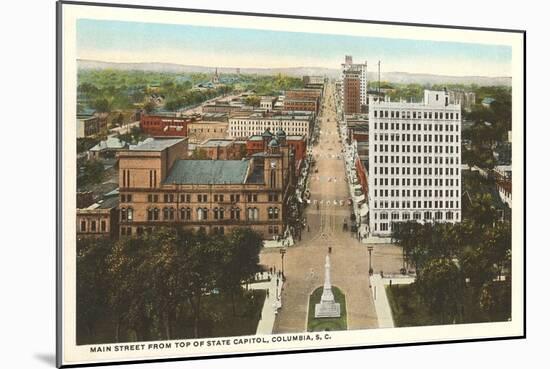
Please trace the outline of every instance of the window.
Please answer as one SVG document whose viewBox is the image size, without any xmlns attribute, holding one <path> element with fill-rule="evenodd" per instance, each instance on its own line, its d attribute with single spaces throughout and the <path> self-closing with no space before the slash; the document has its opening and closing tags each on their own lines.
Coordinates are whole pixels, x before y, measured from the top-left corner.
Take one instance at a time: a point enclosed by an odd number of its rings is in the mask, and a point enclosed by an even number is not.
<svg viewBox="0 0 550 369">
<path fill-rule="evenodd" d="M 96 222 L 97 221 L 93 220 L 91 222 L 91 232 L 95 232 L 96 230 Z"/>
<path fill-rule="evenodd" d="M 86 232 L 86 221 L 82 220 L 84 221 L 81 221 L 80 227 L 80 231 L 82 232 Z"/>
<path fill-rule="evenodd" d="M 106 231 L 106 222 L 107 221 L 103 220 L 101 222 L 101 231 L 104 232 Z"/>
</svg>

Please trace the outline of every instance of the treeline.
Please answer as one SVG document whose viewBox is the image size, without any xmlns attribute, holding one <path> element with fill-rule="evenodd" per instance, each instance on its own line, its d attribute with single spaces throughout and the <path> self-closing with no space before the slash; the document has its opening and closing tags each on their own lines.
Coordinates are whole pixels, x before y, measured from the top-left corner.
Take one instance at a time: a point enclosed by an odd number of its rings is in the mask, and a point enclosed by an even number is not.
<svg viewBox="0 0 550 369">
<path fill-rule="evenodd" d="M 187 90 L 174 93 L 167 93 L 164 108 L 169 111 L 175 111 L 185 107 L 197 105 L 205 101 L 221 95 L 225 95 L 233 91 L 233 87 L 224 85 L 212 89 L 198 90 Z"/>
<path fill-rule="evenodd" d="M 392 237 L 396 243 L 402 247 L 406 263 L 416 270 L 417 276 L 414 286 L 433 315 L 439 318 L 439 322 L 444 324 L 464 321 L 465 296 L 469 296 L 479 308 L 491 314 L 499 309 L 499 302 L 509 306 L 511 301 L 499 301 L 500 296 L 510 296 L 501 292 L 502 288 L 511 289 L 511 222 L 498 220 L 499 214 L 487 197 L 477 196 L 473 202 L 461 223 L 426 223 L 408 222 L 395 224 Z M 494 282 L 500 276 L 505 276 L 505 282 Z"/>
<path fill-rule="evenodd" d="M 286 90 L 298 88 L 303 88 L 304 84 L 302 79 L 281 74 L 277 74 L 276 76 L 255 76 L 249 78 L 246 84 L 246 90 L 253 90 L 258 95 L 272 95 L 277 96 Z"/>
<path fill-rule="evenodd" d="M 138 341 L 182 338 L 180 326 L 192 326 L 192 337 L 201 337 L 201 321 L 209 312 L 203 301 L 212 294 L 224 294 L 230 302 L 226 308 L 234 317 L 239 314 L 234 301 L 243 295 L 242 283 L 252 278 L 257 271 L 262 240 L 259 234 L 248 228 L 238 228 L 228 235 L 208 235 L 202 231 L 194 232 L 176 228 L 160 228 L 138 237 L 123 238 L 115 242 L 107 239 L 78 239 L 77 247 L 77 344 L 96 343 L 99 338 L 101 343 L 134 340 Z M 113 335 L 106 334 L 103 330 L 107 320 L 116 327 Z"/>
</svg>

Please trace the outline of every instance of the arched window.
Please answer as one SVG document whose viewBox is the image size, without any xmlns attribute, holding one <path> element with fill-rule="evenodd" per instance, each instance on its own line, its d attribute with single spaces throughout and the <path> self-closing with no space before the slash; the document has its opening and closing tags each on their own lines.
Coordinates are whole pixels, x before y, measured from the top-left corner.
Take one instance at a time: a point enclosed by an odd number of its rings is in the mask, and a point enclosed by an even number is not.
<svg viewBox="0 0 550 369">
<path fill-rule="evenodd" d="M 126 221 L 127 219 L 127 217 L 126 208 L 122 208 L 120 209 L 120 213 L 121 217 L 120 218 L 122 222 Z"/>
<path fill-rule="evenodd" d="M 213 209 L 213 215 L 214 219 L 218 219 L 219 217 L 219 212 L 217 207 Z"/>
<path fill-rule="evenodd" d="M 169 209 L 165 207 L 164 209 L 163 207 L 163 220 L 168 220 L 169 218 Z"/>
<path fill-rule="evenodd" d="M 219 219 L 224 219 L 224 208 L 222 207 L 220 208 L 219 209 Z"/>
<path fill-rule="evenodd" d="M 197 211 L 197 218 L 198 220 L 202 220 L 204 219 L 204 215 L 203 210 L 202 208 L 198 208 Z"/>
<path fill-rule="evenodd" d="M 274 212 L 272 207 L 269 207 L 268 210 L 268 219 L 272 219 L 274 218 L 274 214 L 273 214 Z"/>
<path fill-rule="evenodd" d="M 129 207 L 128 209 L 127 207 L 127 220 L 129 221 L 133 221 L 133 208 Z"/>
<path fill-rule="evenodd" d="M 203 208 L 204 221 L 205 220 L 209 219 L 208 218 L 208 210 L 207 208 Z"/>
<path fill-rule="evenodd" d="M 155 220 L 159 220 L 159 216 L 160 210 L 158 208 L 154 208 L 153 211 L 153 219 Z"/>
<path fill-rule="evenodd" d="M 278 219 L 279 217 L 279 208 L 275 207 L 274 210 L 274 219 Z"/>
<path fill-rule="evenodd" d="M 150 221 L 154 220 L 154 213 L 152 208 L 148 208 L 150 209 L 147 209 L 147 220 Z"/>
</svg>

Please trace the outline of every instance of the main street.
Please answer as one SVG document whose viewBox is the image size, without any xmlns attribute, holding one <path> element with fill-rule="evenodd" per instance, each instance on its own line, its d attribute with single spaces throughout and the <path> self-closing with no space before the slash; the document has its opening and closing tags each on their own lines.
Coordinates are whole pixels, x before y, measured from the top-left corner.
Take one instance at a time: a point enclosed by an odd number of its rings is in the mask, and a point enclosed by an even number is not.
<svg viewBox="0 0 550 369">
<path fill-rule="evenodd" d="M 345 174 L 345 166 L 337 129 L 337 120 L 333 84 L 328 84 L 324 94 L 323 111 L 320 117 L 320 134 L 318 142 L 313 148 L 313 153 L 316 163 L 310 175 L 309 188 L 311 195 L 311 202 L 305 210 L 305 215 L 308 226 L 302 233 L 302 240 L 292 247 L 288 248 L 284 258 L 284 273 L 286 277 L 282 295 L 283 306 L 279 311 L 275 324 L 274 333 L 302 332 L 306 330 L 309 295 L 318 287 L 323 285 L 324 277 L 324 259 L 331 246 L 331 276 L 333 285 L 341 289 L 346 297 L 348 329 L 376 328 L 378 325 L 368 277 L 369 264 L 367 247 L 359 242 L 350 231 L 343 228 L 344 223 L 350 224 L 351 208 L 347 202 L 350 196 Z M 377 265 L 387 267 L 384 271 L 398 272 L 401 265 L 400 251 L 396 247 L 389 245 L 375 245 L 373 260 L 375 270 L 381 270 Z M 265 249 L 259 258 L 263 265 L 281 267 L 281 257 L 278 249 Z"/>
</svg>

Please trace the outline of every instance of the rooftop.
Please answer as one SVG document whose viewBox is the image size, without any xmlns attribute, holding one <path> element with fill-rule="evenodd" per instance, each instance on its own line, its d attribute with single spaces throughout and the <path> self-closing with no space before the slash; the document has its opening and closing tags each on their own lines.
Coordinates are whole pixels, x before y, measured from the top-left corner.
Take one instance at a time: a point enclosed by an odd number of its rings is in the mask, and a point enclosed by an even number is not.
<svg viewBox="0 0 550 369">
<path fill-rule="evenodd" d="M 109 137 L 105 140 L 101 141 L 89 150 L 92 151 L 98 151 L 110 149 L 121 149 L 125 147 L 126 147 L 127 143 L 121 140 L 117 137 Z"/>
<path fill-rule="evenodd" d="M 227 146 L 231 145 L 234 141 L 231 139 L 210 139 L 205 141 L 200 144 L 201 147 L 212 147 L 223 146 Z"/>
<path fill-rule="evenodd" d="M 249 160 L 180 160 L 176 161 L 163 184 L 242 184 L 246 182 L 249 165 Z"/>
<path fill-rule="evenodd" d="M 148 138 L 136 145 L 131 145 L 129 149 L 132 151 L 161 151 L 165 149 L 183 141 L 187 140 L 187 138 Z"/>
</svg>

